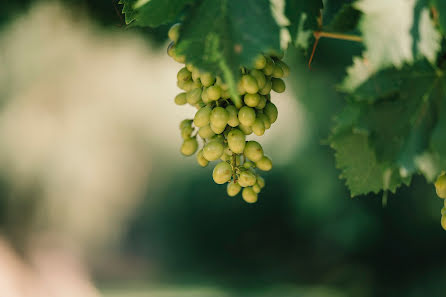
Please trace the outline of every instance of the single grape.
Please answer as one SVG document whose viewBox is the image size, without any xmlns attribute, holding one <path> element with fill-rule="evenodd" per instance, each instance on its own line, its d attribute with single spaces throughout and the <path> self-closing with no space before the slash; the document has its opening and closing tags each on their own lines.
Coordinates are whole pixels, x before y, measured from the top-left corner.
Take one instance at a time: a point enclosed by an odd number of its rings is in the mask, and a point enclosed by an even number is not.
<svg viewBox="0 0 446 297">
<path fill-rule="evenodd" d="M 191 72 L 186 69 L 188 68 L 184 67 L 180 69 L 177 75 L 177 76 L 178 81 L 187 81 L 191 79 Z"/>
<path fill-rule="evenodd" d="M 249 135 L 253 133 L 253 132 L 250 126 L 246 126 L 242 124 L 239 124 L 238 128 L 246 135 Z"/>
<path fill-rule="evenodd" d="M 211 125 L 207 125 L 200 128 L 199 127 L 198 133 L 200 137 L 204 139 L 208 139 L 214 136 L 215 134 L 212 130 L 210 126 Z"/>
<path fill-rule="evenodd" d="M 278 93 L 282 93 L 284 92 L 286 88 L 285 84 L 283 80 L 279 78 L 273 78 L 271 79 L 272 83 L 272 90 L 273 90 Z"/>
<path fill-rule="evenodd" d="M 216 80 L 214 76 L 210 73 L 204 73 L 200 75 L 200 78 L 201 82 L 205 87 L 209 87 L 214 84 Z"/>
<path fill-rule="evenodd" d="M 255 164 L 253 162 L 247 161 L 243 164 L 244 168 L 248 169 L 256 167 L 255 166 Z"/>
<path fill-rule="evenodd" d="M 220 134 L 218 134 L 214 136 L 213 135 L 212 140 L 213 140 L 217 141 L 223 144 L 225 140 L 224 136 Z"/>
<path fill-rule="evenodd" d="M 226 127 L 227 126 L 218 126 L 214 125 L 211 123 L 210 125 L 211 129 L 215 134 L 219 134 L 223 133 Z"/>
<path fill-rule="evenodd" d="M 174 51 L 173 59 L 177 62 L 181 64 L 185 64 L 186 62 L 186 57 L 183 55 L 177 55 Z"/>
<path fill-rule="evenodd" d="M 259 89 L 261 89 L 265 86 L 266 82 L 266 78 L 262 71 L 255 69 L 250 72 L 251 76 L 252 76 L 256 79 Z"/>
<path fill-rule="evenodd" d="M 233 181 L 229 183 L 228 182 L 227 189 L 227 194 L 231 197 L 233 197 L 237 195 L 241 190 L 241 186 L 237 183 L 234 183 Z"/>
<path fill-rule="evenodd" d="M 260 96 L 260 100 L 259 102 L 255 108 L 261 110 L 265 108 L 267 101 L 266 97 L 262 95 Z"/>
<path fill-rule="evenodd" d="M 176 43 L 172 42 L 168 45 L 167 52 L 168 56 L 172 57 L 172 59 L 175 54 L 175 44 Z"/>
<path fill-rule="evenodd" d="M 245 146 L 244 153 L 244 155 L 252 161 L 255 162 L 259 161 L 263 156 L 263 150 L 261 146 L 258 142 L 254 141 L 248 141 Z"/>
<path fill-rule="evenodd" d="M 287 64 L 280 60 L 277 60 L 275 63 L 281 67 L 283 72 L 283 77 L 285 78 L 289 76 L 290 70 Z"/>
<path fill-rule="evenodd" d="M 203 156 L 209 161 L 214 161 L 218 159 L 222 156 L 224 150 L 224 146 L 223 145 L 220 141 L 214 140 L 205 144 L 203 148 Z"/>
<path fill-rule="evenodd" d="M 266 57 L 266 64 L 264 68 L 263 69 L 264 74 L 267 76 L 271 76 L 273 74 L 274 68 L 274 64 L 273 60 L 269 57 Z"/>
<path fill-rule="evenodd" d="M 261 99 L 260 95 L 256 93 L 257 94 L 249 94 L 249 93 L 244 96 L 244 101 L 247 106 L 252 107 L 256 107 L 259 103 Z"/>
<path fill-rule="evenodd" d="M 258 196 L 251 187 L 246 187 L 248 188 L 244 188 L 242 192 L 242 196 L 245 202 L 249 203 L 253 203 L 257 202 L 258 198 Z"/>
<path fill-rule="evenodd" d="M 268 117 L 263 113 L 259 113 L 258 115 L 257 113 L 257 117 L 263 121 L 264 125 L 266 130 L 270 128 L 271 127 L 271 123 Z"/>
<path fill-rule="evenodd" d="M 187 65 L 186 63 L 186 68 L 192 73 L 197 70 L 192 64 L 188 63 Z"/>
<path fill-rule="evenodd" d="M 258 92 L 262 95 L 269 95 L 272 89 L 272 84 L 271 79 L 267 79 L 265 83 L 265 86 Z"/>
<path fill-rule="evenodd" d="M 191 90 L 186 93 L 187 102 L 192 105 L 193 105 L 197 103 L 201 100 L 201 92 L 202 92 L 201 88 L 196 88 Z"/>
<path fill-rule="evenodd" d="M 257 184 L 261 187 L 259 188 L 264 188 L 265 186 L 265 181 L 263 177 L 259 176 L 257 176 Z"/>
<path fill-rule="evenodd" d="M 264 56 L 263 55 L 259 55 L 255 60 L 254 63 L 254 67 L 257 69 L 262 69 L 264 68 L 266 64 L 266 60 Z"/>
<path fill-rule="evenodd" d="M 221 127 L 225 127 L 228 122 L 229 118 L 229 113 L 222 107 L 217 107 L 212 110 L 210 118 L 210 121 L 212 125 L 218 128 Z"/>
<path fill-rule="evenodd" d="M 231 165 L 226 162 L 222 161 L 216 165 L 213 171 L 213 178 L 216 184 L 223 184 L 227 182 L 231 179 L 232 175 L 232 169 Z"/>
<path fill-rule="evenodd" d="M 185 105 L 187 102 L 186 93 L 182 92 L 183 93 L 180 93 L 176 96 L 174 102 L 175 100 L 175 104 L 180 105 Z"/>
<path fill-rule="evenodd" d="M 228 134 L 227 139 L 229 148 L 230 148 L 233 153 L 239 154 L 243 153 L 245 146 L 246 141 L 246 137 L 244 133 L 238 129 L 232 129 Z"/>
<path fill-rule="evenodd" d="M 270 171 L 272 168 L 272 163 L 271 159 L 266 156 L 263 156 L 260 160 L 256 162 L 256 164 L 257 168 L 263 171 Z"/>
<path fill-rule="evenodd" d="M 240 174 L 238 181 L 241 186 L 244 187 L 253 186 L 256 182 L 256 177 L 252 172 L 248 171 L 242 171 Z"/>
<path fill-rule="evenodd" d="M 203 150 L 200 150 L 197 154 L 197 160 L 198 164 L 202 167 L 206 167 L 209 163 L 209 162 L 205 157 L 204 159 Z"/>
<path fill-rule="evenodd" d="M 189 138 L 184 141 L 181 147 L 181 153 L 186 156 L 188 156 L 192 155 L 197 151 L 198 147 L 198 143 L 196 139 L 197 138 Z"/>
<path fill-rule="evenodd" d="M 275 62 L 275 66 L 274 67 L 272 76 L 276 78 L 280 78 L 284 77 L 284 73 L 282 67 L 276 63 Z"/>
<path fill-rule="evenodd" d="M 250 94 L 254 94 L 258 92 L 259 90 L 259 88 L 256 80 L 253 76 L 249 75 L 244 75 L 241 80 L 245 91 Z"/>
<path fill-rule="evenodd" d="M 176 24 L 175 24 L 169 29 L 168 34 L 169 39 L 173 41 L 173 42 L 177 42 L 179 38 L 179 34 L 181 26 L 182 25 L 178 23 Z"/>
<path fill-rule="evenodd" d="M 240 80 L 237 85 L 237 93 L 238 91 L 239 95 L 243 95 L 246 94 L 246 91 L 243 84 L 242 80 Z"/>
<path fill-rule="evenodd" d="M 255 122 L 254 123 L 251 127 L 254 134 L 258 136 L 260 136 L 264 135 L 265 131 L 265 127 L 264 122 L 261 118 L 256 118 Z"/>
<path fill-rule="evenodd" d="M 210 120 L 210 116 L 212 111 L 211 107 L 207 106 L 204 106 L 197 111 L 194 117 L 194 125 L 199 128 L 203 127 L 209 124 Z"/>
<path fill-rule="evenodd" d="M 194 130 L 191 126 L 189 126 L 185 127 L 185 128 L 181 130 L 181 137 L 185 140 L 190 138 Z"/>
<path fill-rule="evenodd" d="M 232 156 L 225 153 L 224 152 L 220 158 L 220 160 L 227 162 L 227 161 L 231 162 L 231 158 Z"/>
<path fill-rule="evenodd" d="M 261 192 L 261 189 L 259 185 L 257 184 L 255 184 L 252 188 L 254 192 L 258 194 L 259 193 Z"/>
<path fill-rule="evenodd" d="M 273 103 L 269 102 L 268 102 L 265 107 L 264 110 L 265 115 L 267 116 L 271 123 L 271 124 L 275 122 L 277 122 L 276 121 L 278 117 L 278 110 L 276 106 Z"/>
<path fill-rule="evenodd" d="M 242 124 L 249 127 L 253 124 L 256 118 L 256 114 L 254 109 L 246 106 L 244 106 L 239 110 L 238 117 L 238 118 L 241 124 Z"/>
<path fill-rule="evenodd" d="M 441 219 L 441 225 L 444 230 L 446 230 L 446 216 L 442 216 Z"/>
<path fill-rule="evenodd" d="M 446 215 L 446 207 L 443 207 L 441 210 L 441 215 L 444 216 Z"/>
<path fill-rule="evenodd" d="M 228 125 L 232 127 L 235 127 L 239 125 L 238 112 L 237 108 L 233 105 L 229 105 L 226 107 L 226 111 L 228 112 L 229 117 L 228 121 Z"/>
<path fill-rule="evenodd" d="M 435 183 L 436 192 L 438 196 L 439 197 L 445 199 L 446 197 L 446 174 L 444 173 L 437 178 L 437 179 Z"/>
<path fill-rule="evenodd" d="M 200 75 L 200 71 L 197 69 L 193 69 L 195 70 L 191 71 L 192 75 L 192 80 L 195 81 L 200 81 L 201 84 Z M 186 67 L 187 69 L 187 66 Z"/>
<path fill-rule="evenodd" d="M 183 130 L 185 127 L 190 126 L 191 126 L 193 121 L 190 119 L 186 119 L 182 121 L 181 122 L 179 126 L 180 130 Z"/>
<path fill-rule="evenodd" d="M 207 93 L 207 88 L 203 88 L 201 97 L 202 101 L 206 104 L 210 103 L 211 101 L 208 96 Z"/>
<path fill-rule="evenodd" d="M 210 101 L 216 101 L 221 98 L 221 88 L 219 86 L 215 86 L 215 85 L 207 88 L 207 95 Z"/>
</svg>

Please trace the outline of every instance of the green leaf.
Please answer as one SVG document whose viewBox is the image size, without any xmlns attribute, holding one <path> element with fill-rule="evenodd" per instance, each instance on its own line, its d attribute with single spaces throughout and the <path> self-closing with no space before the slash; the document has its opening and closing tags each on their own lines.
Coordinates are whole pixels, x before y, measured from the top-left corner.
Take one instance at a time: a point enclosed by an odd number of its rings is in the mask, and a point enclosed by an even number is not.
<svg viewBox="0 0 446 297">
<path fill-rule="evenodd" d="M 125 13 L 125 17 L 126 23 L 138 26 L 142 26 L 155 27 L 175 21 L 186 6 L 197 1 L 195 0 L 152 0 L 148 1 L 134 0 L 121 0 L 119 4 L 124 4 L 123 9 L 123 13 Z"/>
<path fill-rule="evenodd" d="M 321 13 L 321 9 L 323 8 L 323 4 L 322 0 L 313 0 L 309 1 L 295 0 L 286 0 L 285 9 L 285 14 L 290 22 L 289 29 L 292 40 L 295 45 L 302 48 L 307 49 L 311 40 L 313 31 L 319 30 L 319 26 L 317 20 Z"/>
<path fill-rule="evenodd" d="M 280 52 L 280 30 L 272 15 L 269 0 L 246 0 L 242 1 L 232 0 L 204 0 L 198 7 L 189 14 L 183 23 L 179 41 L 176 48 L 177 53 L 186 56 L 186 61 L 200 68 L 223 76 L 224 80 L 230 85 L 234 97 L 238 96 L 236 90 L 236 82 L 240 74 L 240 66 L 252 67 L 256 57 L 263 53 Z"/>
<path fill-rule="evenodd" d="M 361 12 L 355 8 L 352 4 L 344 4 L 334 17 L 328 27 L 329 31 L 343 32 L 347 32 L 355 30 L 358 24 L 359 20 L 361 16 Z"/>
</svg>

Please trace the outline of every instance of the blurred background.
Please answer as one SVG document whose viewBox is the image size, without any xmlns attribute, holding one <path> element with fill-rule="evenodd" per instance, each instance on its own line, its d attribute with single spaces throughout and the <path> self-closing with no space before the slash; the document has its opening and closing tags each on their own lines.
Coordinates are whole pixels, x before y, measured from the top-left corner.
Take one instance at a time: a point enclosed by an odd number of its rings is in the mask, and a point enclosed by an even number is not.
<svg viewBox="0 0 446 297">
<path fill-rule="evenodd" d="M 176 72 L 182 67 L 166 56 L 166 26 L 155 29 L 125 28 L 117 1 L 94 0 L 38 1 L 1 1 L 0 20 L 0 297 L 45 296 L 165 297 L 286 296 L 336 297 L 401 296 L 444 296 L 446 273 L 446 234 L 439 224 L 442 202 L 422 177 L 415 178 L 410 188 L 405 187 L 390 196 L 384 208 L 380 194 L 351 199 L 334 163 L 333 152 L 325 143 L 334 115 L 343 107 L 343 97 L 335 91 L 354 55 L 362 51 L 361 44 L 321 39 L 311 70 L 307 66 L 308 57 L 298 50 L 289 48 L 286 58 L 292 69 L 287 92 L 272 98 L 279 108 L 279 120 L 260 140 L 276 167 L 265 176 L 267 186 L 256 204 L 248 205 L 239 198 L 228 198 L 224 187 L 212 183 L 211 168 L 200 169 L 194 158 L 184 159 L 179 152 L 181 141 L 178 125 L 182 119 L 192 117 L 193 109 L 176 106 L 172 100 L 179 91 L 176 86 Z M 336 9 L 336 1 L 328 1 L 327 9 Z"/>
</svg>

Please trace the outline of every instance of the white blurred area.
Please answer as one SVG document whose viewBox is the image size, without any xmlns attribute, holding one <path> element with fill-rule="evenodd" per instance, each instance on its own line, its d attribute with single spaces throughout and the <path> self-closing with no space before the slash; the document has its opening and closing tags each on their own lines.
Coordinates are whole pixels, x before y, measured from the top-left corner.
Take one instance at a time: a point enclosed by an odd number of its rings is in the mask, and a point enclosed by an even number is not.
<svg viewBox="0 0 446 297">
<path fill-rule="evenodd" d="M 8 237 L 0 234 L 0 297 L 32 297 L 99 296 L 88 276 L 87 260 L 92 255 L 109 250 L 125 230 L 126 222 L 147 192 L 149 179 L 167 176 L 174 170 L 190 170 L 191 163 L 185 162 L 179 153 L 180 140 L 178 124 L 182 119 L 193 115 L 193 109 L 175 106 L 172 99 L 179 91 L 176 87 L 176 73 L 180 67 L 162 51 L 155 51 L 143 40 L 129 32 L 103 32 L 87 20 L 75 18 L 58 4 L 46 2 L 38 5 L 6 27 L 0 34 L 0 174 L 6 179 L 10 192 L 8 215 L 17 217 L 13 221 L 25 220 L 28 227 L 20 254 L 12 246 Z M 280 115 L 278 121 L 261 141 L 276 165 L 286 163 L 295 153 L 304 138 L 304 116 L 291 94 L 275 96 Z M 29 202 L 37 205 L 32 217 L 21 217 L 21 206 Z M 152 168 L 153 160 L 165 160 L 165 166 Z"/>
</svg>

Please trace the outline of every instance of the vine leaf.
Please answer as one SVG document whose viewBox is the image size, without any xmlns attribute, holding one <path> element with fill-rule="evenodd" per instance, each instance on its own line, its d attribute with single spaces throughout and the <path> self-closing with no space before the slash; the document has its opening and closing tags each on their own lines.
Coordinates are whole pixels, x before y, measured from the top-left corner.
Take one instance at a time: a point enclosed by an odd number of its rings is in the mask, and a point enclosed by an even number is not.
<svg viewBox="0 0 446 297">
<path fill-rule="evenodd" d="M 328 26 L 328 30 L 336 32 L 347 32 L 352 31 L 356 29 L 360 19 L 361 15 L 361 11 L 357 10 L 351 3 L 347 3 L 349 4 L 344 4 L 334 16 L 334 17 Z"/>
<path fill-rule="evenodd" d="M 285 5 L 285 14 L 290 22 L 289 29 L 292 40 L 295 45 L 302 48 L 307 49 L 309 46 L 313 31 L 319 30 L 318 18 L 320 17 L 323 6 L 322 0 L 303 1 L 301 0 L 286 0 Z"/>
</svg>

